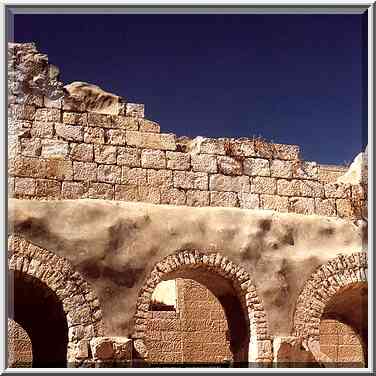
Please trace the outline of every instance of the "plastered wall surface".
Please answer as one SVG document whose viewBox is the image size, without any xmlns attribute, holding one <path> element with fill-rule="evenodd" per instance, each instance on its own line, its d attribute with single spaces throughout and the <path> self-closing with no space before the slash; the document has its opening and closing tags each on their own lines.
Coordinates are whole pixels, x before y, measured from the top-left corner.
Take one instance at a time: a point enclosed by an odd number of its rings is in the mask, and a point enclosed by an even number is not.
<svg viewBox="0 0 376 376">
<path fill-rule="evenodd" d="M 165 359 L 205 359 L 204 341 L 189 351 L 195 341 L 182 328 L 182 322 L 189 321 L 189 303 L 199 282 L 209 290 L 204 300 L 196 299 L 204 308 L 218 300 L 215 312 L 220 316 L 220 305 L 225 310 L 224 331 L 217 331 L 216 341 L 205 343 L 219 348 L 217 361 L 229 358 L 257 362 L 297 361 L 320 362 L 341 361 L 341 339 L 330 339 L 337 347 L 320 351 L 319 327 L 322 314 L 330 306 L 333 312 L 346 312 L 345 299 L 336 298 L 350 289 L 355 297 L 367 282 L 367 262 L 368 194 L 366 154 L 360 154 L 350 167 L 322 165 L 312 161 L 301 161 L 299 146 L 278 144 L 250 136 L 240 139 L 197 137 L 193 139 L 163 131 L 158 123 L 145 118 L 145 107 L 83 81 L 64 85 L 59 81 L 59 69 L 48 64 L 47 56 L 39 53 L 33 44 L 9 44 L 8 49 L 8 118 L 9 268 L 23 277 L 40 279 L 57 297 L 66 313 L 68 333 L 67 360 L 74 366 L 112 365 L 117 361 L 140 359 L 159 360 L 158 356 L 173 351 Z M 194 280 L 193 284 L 181 285 L 180 297 L 185 296 L 177 312 L 153 312 L 149 310 L 152 292 L 160 281 L 174 278 Z M 161 326 L 169 314 L 180 326 L 180 331 L 154 330 L 153 325 Z M 229 302 L 234 302 L 245 335 L 240 344 L 236 342 L 236 317 Z M 355 316 L 354 325 L 358 328 L 363 317 L 353 308 L 346 310 Z M 364 296 L 354 306 L 364 310 Z M 176 347 L 167 351 L 161 344 L 168 342 Z"/>
</svg>

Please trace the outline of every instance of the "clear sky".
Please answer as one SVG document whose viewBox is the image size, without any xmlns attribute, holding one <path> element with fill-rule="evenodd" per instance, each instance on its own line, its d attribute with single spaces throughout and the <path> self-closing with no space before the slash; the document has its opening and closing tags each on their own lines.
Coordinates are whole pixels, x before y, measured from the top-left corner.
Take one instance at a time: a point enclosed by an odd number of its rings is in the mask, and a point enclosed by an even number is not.
<svg viewBox="0 0 376 376">
<path fill-rule="evenodd" d="M 132 102 L 145 103 L 146 117 L 160 123 L 162 132 L 173 132 L 180 136 L 241 137 L 261 136 L 270 141 L 300 145 L 303 159 L 326 163 L 343 164 L 352 160 L 366 142 L 367 81 L 366 72 L 366 16 L 362 15 L 175 15 L 15 15 L 14 42 L 35 42 L 42 53 L 48 54 L 50 62 L 60 68 L 62 81 L 67 84 L 73 81 L 84 81 L 98 85 L 104 89 L 124 97 Z"/>
</svg>

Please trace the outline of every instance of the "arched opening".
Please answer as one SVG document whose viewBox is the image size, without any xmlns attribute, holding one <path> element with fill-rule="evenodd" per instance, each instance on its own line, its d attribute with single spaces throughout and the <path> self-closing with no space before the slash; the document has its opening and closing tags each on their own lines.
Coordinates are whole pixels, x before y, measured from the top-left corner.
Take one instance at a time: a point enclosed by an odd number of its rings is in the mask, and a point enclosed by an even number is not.
<svg viewBox="0 0 376 376">
<path fill-rule="evenodd" d="M 148 350 L 147 362 L 156 363 L 168 363 L 177 365 L 198 364 L 211 364 L 219 366 L 247 366 L 249 341 L 249 321 L 245 299 L 230 279 L 201 267 L 192 268 L 185 266 L 164 275 L 160 284 L 155 288 L 149 308 L 149 318 L 146 323 L 145 344 Z"/>
<path fill-rule="evenodd" d="M 337 366 L 348 367 L 367 367 L 368 322 L 368 312 L 367 308 L 368 290 L 367 284 L 363 282 L 359 282 L 347 286 L 339 290 L 329 301 L 324 310 L 320 324 L 320 351 L 327 355 Z"/>
<path fill-rule="evenodd" d="M 36 278 L 19 271 L 9 271 L 9 292 L 8 317 L 16 322 L 24 329 L 31 341 L 32 351 L 32 367 L 67 367 L 68 326 L 65 313 L 61 302 L 53 291 L 45 284 Z"/>
</svg>

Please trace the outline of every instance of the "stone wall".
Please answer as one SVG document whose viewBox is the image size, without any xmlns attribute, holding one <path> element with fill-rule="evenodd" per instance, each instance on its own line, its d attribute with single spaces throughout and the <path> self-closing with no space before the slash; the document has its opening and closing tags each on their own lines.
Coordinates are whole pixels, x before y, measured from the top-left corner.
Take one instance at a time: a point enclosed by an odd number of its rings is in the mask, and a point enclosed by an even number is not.
<svg viewBox="0 0 376 376">
<path fill-rule="evenodd" d="M 194 280 L 178 278 L 177 283 L 177 311 L 150 311 L 150 318 L 147 322 L 147 327 L 145 343 L 148 349 L 148 361 L 159 363 L 221 363 L 234 360 L 230 348 L 228 325 L 224 311 L 218 299 L 206 288 Z"/>
<path fill-rule="evenodd" d="M 25 330 L 15 321 L 11 319 L 8 319 L 8 365 L 13 368 L 18 367 L 24 368 L 31 367 L 32 363 L 32 347 L 30 338 Z"/>
<path fill-rule="evenodd" d="M 122 98 L 117 115 L 93 112 L 99 110 L 80 97 L 65 93 L 61 98 L 52 100 L 45 95 L 34 95 L 32 101 L 27 102 L 19 95 L 12 95 L 8 110 L 8 120 L 11 137 L 9 151 L 9 193 L 17 198 L 30 199 L 74 199 L 85 198 L 147 202 L 155 204 L 238 207 L 252 209 L 268 209 L 287 212 L 359 219 L 366 216 L 366 189 L 360 185 L 336 184 L 333 178 L 341 173 L 341 168 L 321 166 L 314 162 L 300 161 L 298 146 L 271 143 L 259 138 L 197 138 L 191 139 L 160 131 L 160 126 L 156 122 L 145 119 L 143 105 L 128 103 Z M 18 65 L 8 67 L 17 73 Z"/>
</svg>

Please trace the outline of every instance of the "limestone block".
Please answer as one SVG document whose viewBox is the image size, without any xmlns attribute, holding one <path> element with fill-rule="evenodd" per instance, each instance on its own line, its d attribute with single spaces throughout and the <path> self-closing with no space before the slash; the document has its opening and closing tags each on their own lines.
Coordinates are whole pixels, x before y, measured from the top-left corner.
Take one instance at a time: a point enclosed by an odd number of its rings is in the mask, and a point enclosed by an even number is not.
<svg viewBox="0 0 376 376">
<path fill-rule="evenodd" d="M 50 108 L 40 108 L 35 111 L 35 121 L 40 122 L 60 122 L 61 120 L 61 113 L 60 109 Z"/>
<path fill-rule="evenodd" d="M 205 154 L 225 155 L 225 140 L 223 139 L 206 138 L 200 141 L 200 153 Z"/>
<path fill-rule="evenodd" d="M 275 178 L 267 177 L 263 177 L 257 176 L 253 178 L 252 177 L 251 192 L 254 193 L 276 194 L 276 180 Z"/>
<path fill-rule="evenodd" d="M 217 157 L 218 165 L 218 172 L 227 175 L 242 175 L 242 162 L 237 160 L 234 158 L 227 156 L 219 156 Z"/>
<path fill-rule="evenodd" d="M 141 153 L 141 166 L 144 168 L 166 169 L 166 157 L 165 152 L 160 150 L 144 149 Z"/>
<path fill-rule="evenodd" d="M 337 183 L 329 183 L 324 185 L 325 197 L 330 198 L 349 198 L 351 193 L 351 188 L 349 184 Z"/>
<path fill-rule="evenodd" d="M 31 178 L 20 178 L 16 177 L 15 180 L 15 192 L 16 194 L 25 195 L 35 195 L 36 185 L 36 180 L 35 180 Z"/>
<path fill-rule="evenodd" d="M 46 161 L 41 159 L 24 157 L 15 157 L 13 165 L 13 174 L 18 176 L 27 177 L 33 177 L 46 178 Z"/>
<path fill-rule="evenodd" d="M 265 209 L 276 210 L 274 211 L 283 212 L 288 212 L 289 203 L 288 201 L 288 197 L 283 197 L 274 195 L 262 194 L 261 196 L 260 194 L 261 207 Z"/>
<path fill-rule="evenodd" d="M 177 188 L 189 189 L 193 189 L 208 190 L 208 174 L 202 172 L 180 171 L 173 171 L 173 179 L 174 187 Z"/>
<path fill-rule="evenodd" d="M 356 201 L 361 200 L 363 200 L 367 198 L 367 186 L 357 185 L 352 185 L 351 188 L 351 193 L 352 199 Z"/>
<path fill-rule="evenodd" d="M 307 180 L 302 180 L 300 181 L 301 185 L 300 187 L 301 195 L 304 196 L 322 198 L 324 197 L 324 188 L 322 183 L 320 182 L 313 181 Z"/>
<path fill-rule="evenodd" d="M 300 150 L 299 146 L 295 145 L 279 144 L 274 144 L 274 150 L 273 157 L 274 159 L 289 160 L 297 160 L 299 157 Z"/>
<path fill-rule="evenodd" d="M 238 193 L 238 195 L 240 206 L 241 208 L 250 209 L 258 209 L 260 206 L 259 194 L 254 194 L 242 192 L 240 193 Z"/>
<path fill-rule="evenodd" d="M 53 123 L 50 122 L 50 123 L 35 121 L 32 125 L 30 132 L 31 137 L 34 138 L 52 138 L 54 134 L 54 128 Z"/>
<path fill-rule="evenodd" d="M 90 186 L 88 193 L 88 197 L 90 198 L 101 199 L 106 199 L 110 200 L 114 198 L 114 189 L 112 185 L 111 184 L 103 183 L 92 183 Z"/>
<path fill-rule="evenodd" d="M 173 188 L 171 188 L 161 187 L 160 191 L 161 195 L 161 204 L 183 205 L 185 205 L 186 201 L 186 195 L 184 191 L 179 189 Z"/>
<path fill-rule="evenodd" d="M 115 185 L 115 200 L 133 201 L 137 201 L 138 199 L 138 189 L 137 185 Z"/>
<path fill-rule="evenodd" d="M 66 142 L 58 140 L 49 139 L 47 140 L 43 140 L 42 143 L 42 149 L 41 154 L 42 158 L 61 159 L 63 159 L 67 157 L 69 152 L 69 144 Z"/>
<path fill-rule="evenodd" d="M 63 182 L 62 185 L 62 195 L 61 195 L 63 199 L 75 199 L 82 198 L 84 194 L 85 190 L 84 184 L 83 183 L 75 182 Z"/>
<path fill-rule="evenodd" d="M 276 160 L 272 160 L 271 163 L 270 169 L 271 169 L 271 177 L 287 178 L 291 178 L 293 174 L 293 165 L 291 161 Z"/>
<path fill-rule="evenodd" d="M 88 124 L 87 118 L 87 114 L 85 113 L 70 112 L 64 111 L 63 114 L 63 118 L 62 122 L 66 124 L 82 126 L 85 126 L 85 128 Z"/>
<path fill-rule="evenodd" d="M 139 129 L 141 132 L 160 133 L 160 127 L 158 123 L 148 120 L 144 119 L 140 119 L 142 120 L 139 120 Z"/>
<path fill-rule="evenodd" d="M 293 176 L 294 178 L 307 179 L 318 180 L 318 167 L 316 163 L 317 162 L 302 162 L 295 165 L 294 164 L 293 171 Z"/>
<path fill-rule="evenodd" d="M 150 149 L 164 150 L 168 150 L 175 151 L 176 147 L 175 135 L 171 134 L 147 133 L 143 132 L 131 131 L 127 131 L 126 136 L 127 145 Z"/>
<path fill-rule="evenodd" d="M 140 149 L 128 147 L 119 147 L 117 150 L 117 164 L 120 166 L 136 167 L 140 167 L 141 165 L 141 153 Z"/>
<path fill-rule="evenodd" d="M 116 147 L 114 146 L 100 145 L 95 145 L 94 148 L 94 158 L 95 162 L 105 164 L 116 164 Z"/>
<path fill-rule="evenodd" d="M 314 214 L 315 210 L 314 203 L 314 199 L 312 198 L 298 197 L 292 197 L 290 198 L 289 199 L 289 211 L 292 212 L 299 214 L 305 214 L 307 215 Z"/>
<path fill-rule="evenodd" d="M 87 120 L 89 128 L 90 127 L 110 128 L 112 127 L 112 119 L 111 115 L 106 114 L 102 114 L 91 112 L 89 112 L 87 116 Z"/>
<path fill-rule="evenodd" d="M 75 358 L 78 359 L 87 359 L 89 356 L 89 340 L 85 339 L 81 340 L 76 344 L 75 354 Z"/>
<path fill-rule="evenodd" d="M 121 129 L 110 129 L 105 131 L 105 137 L 106 143 L 113 145 L 125 145 L 126 143 L 126 131 Z"/>
<path fill-rule="evenodd" d="M 169 169 L 176 170 L 189 170 L 190 168 L 190 162 L 191 158 L 190 154 L 186 153 L 178 152 L 166 151 L 167 164 L 167 168 Z"/>
<path fill-rule="evenodd" d="M 246 158 L 243 163 L 244 174 L 250 176 L 270 176 L 270 173 L 269 160 L 265 159 L 257 158 Z"/>
<path fill-rule="evenodd" d="M 136 168 L 122 167 L 122 182 L 123 184 L 132 185 L 142 185 L 147 184 L 147 170 L 139 168 Z"/>
<path fill-rule="evenodd" d="M 337 213 L 339 217 L 349 218 L 353 218 L 356 216 L 354 208 L 350 200 L 346 199 L 337 199 L 336 201 Z"/>
<path fill-rule="evenodd" d="M 100 128 L 94 127 L 85 127 L 84 130 L 84 142 L 87 143 L 100 144 L 104 144 L 104 130 Z"/>
<path fill-rule="evenodd" d="M 300 180 L 292 179 L 293 180 L 282 179 L 278 179 L 277 182 L 277 194 L 279 195 L 292 196 L 300 196 L 301 194 L 301 187 Z"/>
<path fill-rule="evenodd" d="M 149 185 L 156 187 L 163 187 L 168 188 L 173 186 L 172 170 L 155 170 L 149 169 L 151 170 L 147 170 L 147 180 Z"/>
<path fill-rule="evenodd" d="M 273 355 L 272 348 L 272 344 L 270 340 L 258 340 L 252 337 L 250 342 L 249 349 L 249 360 L 250 362 L 254 362 L 260 359 L 262 359 L 272 361 Z"/>
<path fill-rule="evenodd" d="M 204 154 L 197 154 L 199 155 L 192 154 L 191 159 L 192 170 L 195 171 L 200 172 L 217 173 L 217 161 L 216 156 L 212 155 Z"/>
<path fill-rule="evenodd" d="M 67 96 L 62 99 L 62 106 L 63 110 L 70 111 L 79 112 L 83 112 L 86 110 L 86 106 L 84 102 L 81 100 L 75 97 L 71 96 Z"/>
<path fill-rule="evenodd" d="M 233 192 L 219 192 L 214 191 L 210 192 L 210 206 L 232 207 L 234 207 L 238 206 L 238 201 L 237 194 Z"/>
<path fill-rule="evenodd" d="M 79 161 L 92 162 L 94 158 L 94 149 L 92 144 L 83 144 L 85 143 L 79 144 L 71 143 L 70 146 L 70 158 L 73 160 Z"/>
<path fill-rule="evenodd" d="M 317 215 L 328 216 L 336 216 L 336 203 L 334 199 L 326 199 L 316 198 L 315 201 L 315 212 Z"/>
<path fill-rule="evenodd" d="M 92 339 L 91 338 L 90 345 L 91 350 L 94 360 L 106 360 L 113 359 L 114 355 L 114 350 L 113 341 L 108 337 L 97 337 Z"/>
<path fill-rule="evenodd" d="M 227 144 L 229 146 L 226 154 L 235 157 L 255 157 L 256 155 L 253 139 L 243 138 L 239 139 L 230 139 Z"/>
<path fill-rule="evenodd" d="M 210 201 L 209 196 L 209 192 L 207 191 L 193 190 L 189 190 L 186 192 L 186 196 L 187 200 L 186 203 L 188 206 L 197 207 L 202 207 L 209 206 Z"/>
<path fill-rule="evenodd" d="M 139 186 L 138 188 L 138 192 L 140 201 L 145 202 L 147 202 L 155 204 L 160 204 L 161 200 L 161 196 L 160 191 L 158 188 L 154 187 L 143 186 Z"/>
<path fill-rule="evenodd" d="M 50 180 L 44 179 L 39 179 L 37 180 L 36 181 L 36 189 L 35 193 L 38 197 L 59 199 L 61 195 L 61 182 L 57 181 Z"/>
<path fill-rule="evenodd" d="M 97 178 L 98 182 L 114 183 L 119 184 L 121 183 L 122 179 L 122 171 L 120 166 L 108 165 L 99 165 L 98 167 L 97 174 Z"/>
<path fill-rule="evenodd" d="M 28 120 L 33 121 L 35 118 L 36 109 L 35 106 L 25 105 L 19 104 L 15 104 L 10 107 L 9 115 L 12 119 L 17 120 Z"/>
<path fill-rule="evenodd" d="M 96 163 L 82 162 L 73 162 L 73 164 L 74 180 L 81 181 L 96 181 L 97 179 L 97 167 Z"/>
<path fill-rule="evenodd" d="M 48 178 L 60 180 L 72 180 L 73 178 L 73 173 L 72 162 L 67 160 L 49 159 L 50 160 L 46 160 L 46 172 L 45 177 Z"/>
<path fill-rule="evenodd" d="M 128 103 L 126 105 L 126 116 L 134 117 L 139 118 L 143 118 L 144 116 L 144 104 Z"/>
<path fill-rule="evenodd" d="M 41 139 L 37 138 L 32 138 L 30 139 L 26 138 L 22 138 L 20 139 L 21 149 L 21 154 L 25 156 L 34 157 L 40 156 L 42 148 Z"/>
<path fill-rule="evenodd" d="M 220 191 L 225 192 L 225 191 L 232 192 L 250 192 L 250 186 L 249 177 L 245 176 L 241 176 L 237 177 L 223 175 L 219 174 L 210 176 L 210 190 L 216 191 Z"/>
<path fill-rule="evenodd" d="M 138 123 L 137 119 L 131 117 L 121 116 L 112 116 L 111 119 L 111 127 L 126 130 L 133 131 L 137 131 L 139 126 L 138 127 Z"/>
</svg>

